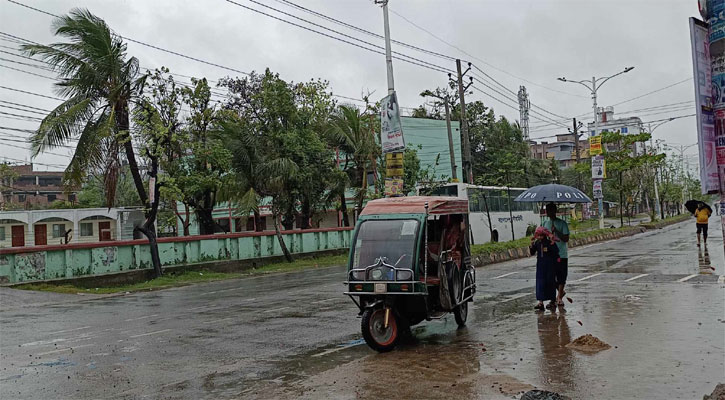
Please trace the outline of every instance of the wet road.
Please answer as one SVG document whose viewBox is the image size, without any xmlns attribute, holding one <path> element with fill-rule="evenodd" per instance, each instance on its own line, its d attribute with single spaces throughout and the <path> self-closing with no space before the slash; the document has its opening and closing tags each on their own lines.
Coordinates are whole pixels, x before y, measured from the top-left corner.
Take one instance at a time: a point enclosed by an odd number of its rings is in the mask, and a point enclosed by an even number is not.
<svg viewBox="0 0 725 400">
<path fill-rule="evenodd" d="M 532 258 L 478 269 L 479 290 L 466 328 L 457 330 L 452 317 L 414 327 L 414 338 L 392 353 L 376 354 L 362 344 L 355 306 L 342 293 L 343 268 L 333 268 L 212 283 L 168 290 L 88 300 L 43 297 L 42 304 L 28 305 L 33 299 L 3 303 L 0 313 L 0 398 L 123 399 L 278 398 L 519 398 L 515 394 L 535 387 L 559 392 L 575 398 L 700 398 L 725 379 L 725 267 L 721 232 L 712 228 L 711 247 L 697 250 L 692 224 L 687 223 L 617 241 L 571 250 L 568 294 L 574 301 L 562 312 L 533 313 L 534 268 Z M 613 347 L 593 356 L 563 347 L 574 338 L 590 332 Z M 7 288 L 0 295 L 8 298 Z"/>
</svg>

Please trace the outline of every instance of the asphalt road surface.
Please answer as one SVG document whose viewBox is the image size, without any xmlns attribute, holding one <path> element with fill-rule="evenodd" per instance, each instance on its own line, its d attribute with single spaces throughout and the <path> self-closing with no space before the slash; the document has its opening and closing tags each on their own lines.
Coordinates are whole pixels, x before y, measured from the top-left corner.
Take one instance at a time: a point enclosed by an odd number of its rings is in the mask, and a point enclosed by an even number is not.
<svg viewBox="0 0 725 400">
<path fill-rule="evenodd" d="M 686 223 L 620 240 L 571 250 L 568 295 L 573 300 L 562 310 L 534 313 L 534 262 L 532 258 L 480 268 L 477 272 L 479 287 L 466 329 L 457 329 L 453 316 L 414 327 L 414 337 L 389 354 L 376 354 L 362 342 L 356 307 L 343 292 L 344 268 L 338 267 L 225 281 L 167 290 L 106 297 L 46 295 L 0 288 L 0 399 L 98 399 L 363 398 L 518 398 L 522 392 L 536 387 L 583 399 L 668 398 L 700 399 L 725 379 L 725 264 L 721 232 L 711 224 L 710 247 L 696 248 L 693 223 Z M 589 332 L 613 347 L 591 355 L 564 346 L 572 340 Z"/>
</svg>

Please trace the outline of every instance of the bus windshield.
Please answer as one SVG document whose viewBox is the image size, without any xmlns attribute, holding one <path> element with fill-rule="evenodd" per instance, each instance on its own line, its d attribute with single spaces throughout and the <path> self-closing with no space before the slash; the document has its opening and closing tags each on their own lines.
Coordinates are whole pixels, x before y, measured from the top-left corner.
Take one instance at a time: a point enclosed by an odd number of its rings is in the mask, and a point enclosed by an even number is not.
<svg viewBox="0 0 725 400">
<path fill-rule="evenodd" d="M 417 220 L 366 220 L 360 226 L 356 238 L 353 256 L 353 269 L 362 268 L 375 264 L 377 258 L 386 257 L 389 264 L 393 265 L 398 262 L 397 268 L 413 268 L 414 255 L 419 223 Z"/>
</svg>

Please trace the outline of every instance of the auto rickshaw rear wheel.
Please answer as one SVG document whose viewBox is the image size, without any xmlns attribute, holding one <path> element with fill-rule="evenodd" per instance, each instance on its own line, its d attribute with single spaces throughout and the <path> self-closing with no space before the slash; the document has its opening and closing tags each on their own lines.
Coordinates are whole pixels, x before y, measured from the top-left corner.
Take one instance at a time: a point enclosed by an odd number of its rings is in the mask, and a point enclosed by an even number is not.
<svg viewBox="0 0 725 400">
<path fill-rule="evenodd" d="M 379 352 L 386 352 L 392 350 L 398 342 L 400 330 L 398 321 L 396 316 L 392 309 L 388 309 L 388 316 L 387 327 L 385 323 L 386 308 L 368 308 L 362 313 L 361 329 L 364 339 L 371 348 Z"/>
<path fill-rule="evenodd" d="M 466 325 L 468 310 L 468 305 L 469 301 L 463 301 L 459 306 L 454 308 L 454 316 L 457 323 L 459 327 L 463 327 Z M 461 290 L 461 296 L 459 299 L 459 301 L 466 298 L 470 295 L 470 290 L 464 289 L 472 284 L 472 279 L 470 274 L 464 271 L 463 276 L 463 280 Z"/>
</svg>

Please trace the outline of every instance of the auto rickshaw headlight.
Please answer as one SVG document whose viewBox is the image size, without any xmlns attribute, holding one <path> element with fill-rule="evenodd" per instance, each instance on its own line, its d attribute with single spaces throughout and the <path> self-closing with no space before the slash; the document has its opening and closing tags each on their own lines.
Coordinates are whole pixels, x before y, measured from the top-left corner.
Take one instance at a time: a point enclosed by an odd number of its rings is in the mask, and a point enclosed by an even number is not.
<svg viewBox="0 0 725 400">
<path fill-rule="evenodd" d="M 352 275 L 353 280 L 365 280 L 365 271 L 354 271 L 353 270 Z"/>
<path fill-rule="evenodd" d="M 371 276 L 373 280 L 380 280 L 382 277 L 383 273 L 381 269 L 375 269 L 371 271 Z"/>
<path fill-rule="evenodd" d="M 408 281 L 412 280 L 413 276 L 412 271 L 408 270 L 400 270 L 398 271 L 397 272 L 397 280 L 400 281 Z"/>
</svg>

